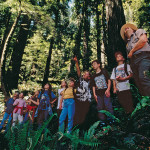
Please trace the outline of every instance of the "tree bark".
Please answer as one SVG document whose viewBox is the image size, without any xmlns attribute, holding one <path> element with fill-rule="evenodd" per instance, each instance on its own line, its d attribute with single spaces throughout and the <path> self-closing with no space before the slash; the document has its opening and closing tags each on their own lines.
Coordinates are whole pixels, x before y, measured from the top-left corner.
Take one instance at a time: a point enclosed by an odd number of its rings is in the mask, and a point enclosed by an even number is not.
<svg viewBox="0 0 150 150">
<path fill-rule="evenodd" d="M 20 30 L 16 41 L 14 49 L 12 55 L 12 60 L 11 58 L 12 64 L 12 72 L 10 78 L 11 79 L 9 83 L 9 88 L 11 89 L 18 88 L 18 84 L 20 69 L 22 60 L 23 52 L 24 54 L 24 49 L 26 44 L 29 28 L 30 22 L 28 16 L 25 14 L 23 17 L 21 24 Z"/>
<path fill-rule="evenodd" d="M 97 36 L 96 34 L 97 42 L 97 58 L 100 62 L 101 60 L 101 49 L 100 36 L 100 28 L 101 30 L 100 23 L 100 17 L 99 19 L 100 15 L 100 11 L 98 9 L 99 4 L 99 0 L 97 0 L 96 3 L 96 26 Z"/>
<path fill-rule="evenodd" d="M 1 58 L 4 46 L 5 42 L 9 32 L 9 27 L 10 29 L 9 25 L 11 16 L 11 13 L 9 12 L 6 23 L 5 28 L 6 28 L 4 34 L 4 35 L 1 42 L 0 49 L 0 58 Z"/>
<path fill-rule="evenodd" d="M 80 49 L 81 43 L 81 37 L 83 26 L 83 17 L 80 18 L 79 26 L 78 30 L 75 36 L 75 47 L 73 48 L 73 52 L 74 56 L 72 57 L 75 57 L 76 56 L 79 61 L 81 58 L 82 58 Z M 70 64 L 71 62 L 70 68 L 70 72 L 68 76 L 69 77 L 77 77 L 77 72 L 76 74 L 74 67 L 75 67 L 75 63 L 72 59 L 71 61 Z"/>
<path fill-rule="evenodd" d="M 15 20 L 8 34 L 3 47 L 2 50 L 0 61 L 0 74 L 1 88 L 3 93 L 5 97 L 5 98 L 9 96 L 9 93 L 7 93 L 6 88 L 5 90 L 4 77 L 5 73 L 4 68 L 6 67 L 3 67 L 4 63 L 5 54 L 11 38 L 14 32 L 16 27 L 21 14 L 21 10 L 18 14 L 18 15 Z"/>
<path fill-rule="evenodd" d="M 108 41 L 108 45 L 106 50 L 107 56 L 107 58 L 109 69 L 111 69 L 115 66 L 113 65 L 116 61 L 115 60 L 114 53 L 117 51 L 121 51 L 125 56 L 126 51 L 125 48 L 125 44 L 120 35 L 120 30 L 123 24 L 125 24 L 125 18 L 123 9 L 122 2 L 121 0 L 105 0 L 106 4 L 106 15 L 107 23 Z"/>
<path fill-rule="evenodd" d="M 83 13 L 84 25 L 83 30 L 84 28 L 83 33 L 83 62 L 82 60 L 83 66 L 83 70 L 88 70 L 90 66 L 90 64 L 89 64 L 91 52 L 89 43 L 90 29 L 90 21 L 89 17 L 88 8 L 89 1 L 87 1 L 89 0 L 85 1 L 85 3 L 83 7 Z"/>
<path fill-rule="evenodd" d="M 51 38 L 50 40 L 50 44 L 49 53 L 47 59 L 45 71 L 43 79 L 42 86 L 46 83 L 48 82 L 49 73 L 51 58 L 52 51 L 54 44 L 54 38 Z M 57 4 L 54 12 L 55 16 L 55 25 L 56 33 L 54 33 L 56 38 L 55 37 L 55 41 L 58 45 L 60 38 L 59 34 L 60 36 L 60 31 L 58 30 L 60 21 L 59 12 L 60 14 L 59 10 L 60 0 L 57 0 L 56 2 Z"/>
<path fill-rule="evenodd" d="M 54 39 L 52 37 L 50 40 L 50 44 L 49 53 L 47 59 L 46 66 L 44 74 L 44 78 L 43 81 L 42 86 L 48 82 L 49 72 L 50 64 L 51 60 L 51 56 L 54 43 Z"/>
</svg>

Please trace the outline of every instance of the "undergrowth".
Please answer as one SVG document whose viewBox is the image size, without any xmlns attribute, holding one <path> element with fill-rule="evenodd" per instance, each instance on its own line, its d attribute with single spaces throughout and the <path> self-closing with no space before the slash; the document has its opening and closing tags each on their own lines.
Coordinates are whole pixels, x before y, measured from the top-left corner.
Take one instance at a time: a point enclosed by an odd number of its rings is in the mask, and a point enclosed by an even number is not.
<svg viewBox="0 0 150 150">
<path fill-rule="evenodd" d="M 13 128 L 9 128 L 8 133 L 1 133 L 0 138 L 0 148 L 1 150 L 5 149 L 12 150 L 54 150 L 86 150 L 100 150 L 98 149 L 107 150 L 115 150 L 119 149 L 124 150 L 141 150 L 150 147 L 150 97 L 143 97 L 138 103 L 135 108 L 133 112 L 130 116 L 126 116 L 124 112 L 120 109 L 116 109 L 115 116 L 106 111 L 101 111 L 101 113 L 105 113 L 110 118 L 112 118 L 113 122 L 107 122 L 105 126 L 101 126 L 101 121 L 96 121 L 93 123 L 89 121 L 87 125 L 90 128 L 82 128 L 79 126 L 74 128 L 71 134 L 58 132 L 58 119 L 56 114 L 52 115 L 43 125 L 41 128 L 38 128 L 34 125 L 32 125 L 28 122 L 21 126 L 17 126 Z"/>
</svg>

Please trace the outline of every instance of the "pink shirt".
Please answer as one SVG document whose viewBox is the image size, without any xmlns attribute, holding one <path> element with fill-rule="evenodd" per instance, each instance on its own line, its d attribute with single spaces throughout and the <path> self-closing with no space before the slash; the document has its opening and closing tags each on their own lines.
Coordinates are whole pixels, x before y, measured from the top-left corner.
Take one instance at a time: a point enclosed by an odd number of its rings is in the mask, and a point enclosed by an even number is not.
<svg viewBox="0 0 150 150">
<path fill-rule="evenodd" d="M 16 105 L 18 102 L 18 105 L 16 106 L 21 107 L 26 107 L 26 103 L 25 100 L 20 98 L 21 99 L 16 99 L 13 105 Z M 21 113 L 21 109 L 18 109 L 18 111 L 16 113 L 20 114 Z M 17 108 L 15 108 L 13 112 L 14 114 Z"/>
</svg>

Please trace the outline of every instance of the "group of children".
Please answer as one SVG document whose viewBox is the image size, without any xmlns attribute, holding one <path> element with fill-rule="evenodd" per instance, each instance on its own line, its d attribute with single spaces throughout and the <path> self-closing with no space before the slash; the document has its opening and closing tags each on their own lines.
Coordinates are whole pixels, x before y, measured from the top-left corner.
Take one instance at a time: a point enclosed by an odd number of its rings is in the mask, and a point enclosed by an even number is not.
<svg viewBox="0 0 150 150">
<path fill-rule="evenodd" d="M 0 126 L 0 130 L 2 130 L 5 122 L 8 118 L 9 116 L 9 120 L 8 123 L 6 127 L 6 132 L 7 130 L 9 125 L 11 125 L 11 121 L 13 127 L 15 126 L 17 121 L 21 124 L 25 123 L 29 119 L 32 124 L 33 122 L 35 117 L 37 117 L 37 123 L 39 127 L 41 126 L 44 121 L 48 119 L 49 115 L 53 114 L 51 105 L 58 99 L 52 91 L 52 88 L 50 84 L 46 83 L 41 91 L 37 91 L 27 100 L 24 99 L 24 94 L 22 93 L 19 94 L 18 92 L 15 93 L 12 98 L 9 99 L 6 103 L 6 108 L 5 113 L 1 122 Z M 24 114 L 26 115 L 23 115 Z"/>
<path fill-rule="evenodd" d="M 124 64 L 125 60 L 121 52 L 117 52 L 115 55 L 118 66 L 113 69 L 111 77 L 109 75 L 106 69 L 101 68 L 101 63 L 97 60 L 92 61 L 92 66 L 96 73 L 91 77 L 89 71 L 84 71 L 82 77 L 80 70 L 77 58 L 75 56 L 74 60 L 76 64 L 77 73 L 79 78 L 79 83 L 75 86 L 75 80 L 72 78 L 69 79 L 68 86 L 65 80 L 61 82 L 61 87 L 58 91 L 58 95 L 57 112 L 59 119 L 59 130 L 63 132 L 64 128 L 64 122 L 68 115 L 68 123 L 67 132 L 70 133 L 72 129 L 73 125 L 81 124 L 83 123 L 88 112 L 91 100 L 92 92 L 97 104 L 97 111 L 106 110 L 113 114 L 113 109 L 110 97 L 111 81 L 112 79 L 113 83 L 113 92 L 117 94 L 119 102 L 124 109 L 127 114 L 130 114 L 133 110 L 132 93 L 131 95 L 129 80 L 132 76 L 132 72 L 129 65 L 125 63 Z M 57 98 L 53 92 L 51 85 L 47 83 L 40 92 L 38 91 L 30 98 L 26 102 L 23 98 L 23 93 L 15 93 L 14 96 L 7 101 L 6 106 L 7 108 L 0 126 L 0 129 L 3 129 L 4 121 L 9 117 L 8 123 L 11 123 L 12 115 L 13 117 L 12 126 L 15 126 L 17 119 L 21 123 L 26 122 L 29 118 L 33 122 L 35 117 L 37 117 L 37 121 L 39 128 L 45 120 L 47 120 L 50 115 L 52 115 L 52 105 L 56 102 Z M 98 116 L 101 121 L 105 121 L 107 118 L 102 112 L 98 112 Z M 25 107 L 26 111 L 24 119 L 23 118 L 23 113 Z"/>
</svg>

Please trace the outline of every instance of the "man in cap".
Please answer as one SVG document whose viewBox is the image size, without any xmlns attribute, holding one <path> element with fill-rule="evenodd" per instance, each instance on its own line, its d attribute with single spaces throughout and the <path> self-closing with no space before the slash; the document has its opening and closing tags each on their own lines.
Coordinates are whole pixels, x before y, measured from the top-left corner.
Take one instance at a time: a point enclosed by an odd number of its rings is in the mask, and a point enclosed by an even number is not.
<svg viewBox="0 0 150 150">
<path fill-rule="evenodd" d="M 123 39 L 127 44 L 126 47 L 128 55 L 128 58 L 130 58 L 130 64 L 133 72 L 133 76 L 136 84 L 142 96 L 150 96 L 150 45 L 148 44 L 147 33 L 142 29 L 138 29 L 135 25 L 128 23 L 123 25 L 120 31 L 120 33 Z"/>
</svg>

